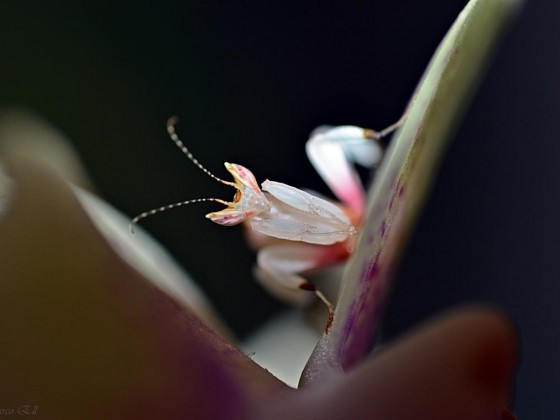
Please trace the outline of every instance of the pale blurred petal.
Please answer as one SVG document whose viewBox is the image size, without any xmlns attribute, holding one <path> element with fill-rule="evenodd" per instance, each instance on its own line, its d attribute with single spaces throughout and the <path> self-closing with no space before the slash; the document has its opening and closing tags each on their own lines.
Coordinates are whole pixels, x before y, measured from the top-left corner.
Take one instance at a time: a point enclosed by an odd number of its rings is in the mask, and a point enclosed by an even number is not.
<svg viewBox="0 0 560 420">
<path fill-rule="evenodd" d="M 14 108 L 0 110 L 0 153 L 24 156 L 28 159 L 37 159 L 70 182 L 91 189 L 91 184 L 85 172 L 81 167 L 77 152 L 67 140 L 66 136 L 42 117 L 32 112 Z"/>
<path fill-rule="evenodd" d="M 189 276 L 171 257 L 161 245 L 139 226 L 135 227 L 135 234 L 131 235 L 128 229 L 130 218 L 124 215 L 96 196 L 80 188 L 73 188 L 80 202 L 101 234 L 107 239 L 108 243 L 120 257 L 129 264 L 141 274 L 175 299 L 188 307 L 203 321 L 226 337 L 232 337 L 228 327 L 220 320 L 215 311 L 200 289 Z"/>
<path fill-rule="evenodd" d="M 14 186 L 13 182 L 9 176 L 6 172 L 4 167 L 0 162 L 0 221 L 7 212 L 14 192 Z"/>
<path fill-rule="evenodd" d="M 302 371 L 324 328 L 324 320 L 322 328 L 314 328 L 309 321 L 307 315 L 300 311 L 289 311 L 276 316 L 258 329 L 243 345 L 245 352 L 251 356 L 252 360 L 265 368 L 275 376 L 293 388 L 297 388 Z M 324 319 L 324 308 L 321 307 Z"/>
</svg>

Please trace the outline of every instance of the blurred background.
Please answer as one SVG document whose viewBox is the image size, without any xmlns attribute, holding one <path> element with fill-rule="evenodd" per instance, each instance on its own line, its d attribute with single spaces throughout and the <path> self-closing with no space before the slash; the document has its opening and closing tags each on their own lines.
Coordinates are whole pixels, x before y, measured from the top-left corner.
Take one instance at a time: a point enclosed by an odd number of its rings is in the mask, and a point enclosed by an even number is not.
<svg viewBox="0 0 560 420">
<path fill-rule="evenodd" d="M 78 151 L 101 196 L 130 216 L 167 203 L 201 197 L 229 198 L 234 192 L 207 177 L 187 160 L 166 136 L 165 121 L 172 115 L 180 116 L 179 134 L 203 164 L 219 176 L 225 177 L 224 160 L 248 166 L 262 182 L 266 178 L 329 193 L 307 160 L 303 147 L 310 131 L 319 124 L 353 124 L 381 129 L 399 118 L 432 53 L 466 1 L 450 0 L 384 2 L 369 0 L 276 2 L 204 0 L 145 2 L 52 1 L 46 2 L 4 2 L 0 7 L 0 108 L 19 107 L 42 115 L 65 133 Z M 505 37 L 463 123 L 459 126 L 430 199 L 409 246 L 386 313 L 385 334 L 392 338 L 433 314 L 462 302 L 490 302 L 503 308 L 520 326 L 522 350 L 515 408 L 521 418 L 552 418 L 560 385 L 560 281 L 557 252 L 560 248 L 560 195 L 556 191 L 560 176 L 559 110 L 560 106 L 560 2 L 550 0 L 528 3 Z M 250 275 L 255 256 L 246 246 L 240 229 L 216 226 L 203 217 L 217 206 L 204 203 L 165 213 L 143 223 L 196 279 L 237 334 L 242 337 L 283 307 L 257 286 Z"/>
</svg>

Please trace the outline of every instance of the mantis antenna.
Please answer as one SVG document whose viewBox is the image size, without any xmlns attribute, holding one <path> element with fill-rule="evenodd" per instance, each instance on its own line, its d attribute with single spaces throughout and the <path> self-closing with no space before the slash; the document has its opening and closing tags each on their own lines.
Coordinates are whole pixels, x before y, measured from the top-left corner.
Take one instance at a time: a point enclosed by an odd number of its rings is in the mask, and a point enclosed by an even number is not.
<svg viewBox="0 0 560 420">
<path fill-rule="evenodd" d="M 197 160 L 180 139 L 176 133 L 175 128 L 179 121 L 178 117 L 173 116 L 168 119 L 166 127 L 167 127 L 167 131 L 171 139 L 177 146 L 188 158 L 192 162 L 200 169 L 209 176 L 215 180 L 221 183 L 235 187 L 235 184 L 231 182 L 223 180 L 216 176 L 205 167 Z"/>
<path fill-rule="evenodd" d="M 222 179 L 218 177 L 211 172 L 198 161 L 179 138 L 175 130 L 175 126 L 179 121 L 178 117 L 174 116 L 167 120 L 167 131 L 171 139 L 188 158 L 193 163 L 206 174 L 215 180 L 221 183 L 238 188 L 236 184 Z M 134 234 L 134 225 L 144 218 L 175 208 L 194 203 L 207 202 L 216 202 L 228 206 L 232 205 L 232 203 L 220 199 L 212 198 L 201 198 L 197 199 L 193 199 L 161 206 L 142 213 L 133 218 L 129 226 L 129 230 L 131 234 Z"/>
<path fill-rule="evenodd" d="M 129 230 L 131 234 L 134 234 L 134 225 L 144 218 L 175 208 L 183 206 L 194 203 L 205 202 L 217 202 L 229 206 L 231 203 L 226 202 L 226 201 L 214 198 L 201 198 L 197 199 L 193 199 L 180 202 L 174 203 L 162 206 L 142 213 L 133 218 L 129 225 Z"/>
</svg>

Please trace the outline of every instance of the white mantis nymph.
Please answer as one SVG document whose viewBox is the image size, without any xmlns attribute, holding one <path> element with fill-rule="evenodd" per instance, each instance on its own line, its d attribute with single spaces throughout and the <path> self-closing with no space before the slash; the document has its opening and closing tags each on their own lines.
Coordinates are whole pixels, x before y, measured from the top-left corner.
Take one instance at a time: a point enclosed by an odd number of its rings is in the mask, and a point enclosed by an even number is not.
<svg viewBox="0 0 560 420">
<path fill-rule="evenodd" d="M 207 214 L 207 218 L 220 225 L 231 226 L 244 222 L 250 227 L 249 240 L 261 247 L 257 257 L 256 278 L 272 293 L 285 300 L 295 303 L 307 303 L 310 290 L 325 303 L 329 311 L 328 329 L 334 313 L 334 306 L 314 285 L 299 274 L 332 264 L 345 258 L 349 255 L 363 218 L 365 196 L 364 189 L 353 163 L 372 168 L 380 162 L 383 152 L 381 140 L 400 126 L 405 117 L 380 132 L 355 126 L 321 126 L 313 131 L 306 145 L 307 154 L 314 167 L 341 202 L 336 203 L 282 183 L 266 180 L 259 186 L 252 172 L 243 166 L 226 162 L 225 166 L 235 182 L 226 181 L 216 176 L 199 163 L 179 138 L 175 130 L 178 119 L 172 116 L 167 123 L 167 130 L 172 140 L 194 164 L 216 181 L 233 187 L 237 190 L 232 202 L 214 198 L 201 198 L 174 203 L 144 212 L 132 219 L 130 229 L 143 218 L 174 208 L 197 202 L 213 201 L 225 205 L 225 209 Z"/>
</svg>

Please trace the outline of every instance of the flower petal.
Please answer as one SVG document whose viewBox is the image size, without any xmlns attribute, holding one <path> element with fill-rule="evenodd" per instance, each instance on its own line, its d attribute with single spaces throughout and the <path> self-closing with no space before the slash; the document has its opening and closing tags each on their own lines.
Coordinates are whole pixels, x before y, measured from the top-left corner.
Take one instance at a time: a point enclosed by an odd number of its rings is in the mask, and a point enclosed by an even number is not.
<svg viewBox="0 0 560 420">
<path fill-rule="evenodd" d="M 438 48 L 410 103 L 404 123 L 391 142 L 368 195 L 367 217 L 356 247 L 347 265 L 333 323 L 328 335 L 324 336 L 310 359 L 307 370 L 308 378 L 319 379 L 330 370 L 349 369 L 368 355 L 373 347 L 376 332 L 380 319 L 381 309 L 400 257 L 426 197 L 445 147 L 448 133 L 456 119 L 460 116 L 486 63 L 491 48 L 498 39 L 506 23 L 518 8 L 520 0 L 471 0 L 458 17 Z"/>
<path fill-rule="evenodd" d="M 0 111 L 0 146 L 3 154 L 22 155 L 29 159 L 36 159 L 47 165 L 54 171 L 76 185 L 86 188 L 91 188 L 91 184 L 79 161 L 77 152 L 67 140 L 65 136 L 42 117 L 34 113 L 15 108 Z"/>
<path fill-rule="evenodd" d="M 178 418 L 218 418 L 244 411 L 249 400 L 245 393 L 258 393 L 274 388 L 282 389 L 281 384 L 198 320 L 194 314 L 121 260 L 94 227 L 69 187 L 50 170 L 35 160 L 27 160 L 19 156 L 7 156 L 6 165 L 17 186 L 13 202 L 0 224 L 0 334 L 6 344 L 0 350 L 2 365 L 0 384 L 3 405 L 16 406 L 37 400 L 41 414 L 49 418 L 78 418 L 84 415 L 100 418 Z"/>
<path fill-rule="evenodd" d="M 326 420 L 346 418 L 363 419 L 404 420 L 408 419 L 501 420 L 504 407 L 508 401 L 513 371 L 515 366 L 517 341 L 514 330 L 504 316 L 487 308 L 479 307 L 456 310 L 433 321 L 397 342 L 381 350 L 372 358 L 346 375 L 339 375 L 300 390 L 296 397 L 300 401 L 275 407 L 277 411 L 268 410 L 269 418 L 318 418 Z"/>
</svg>

